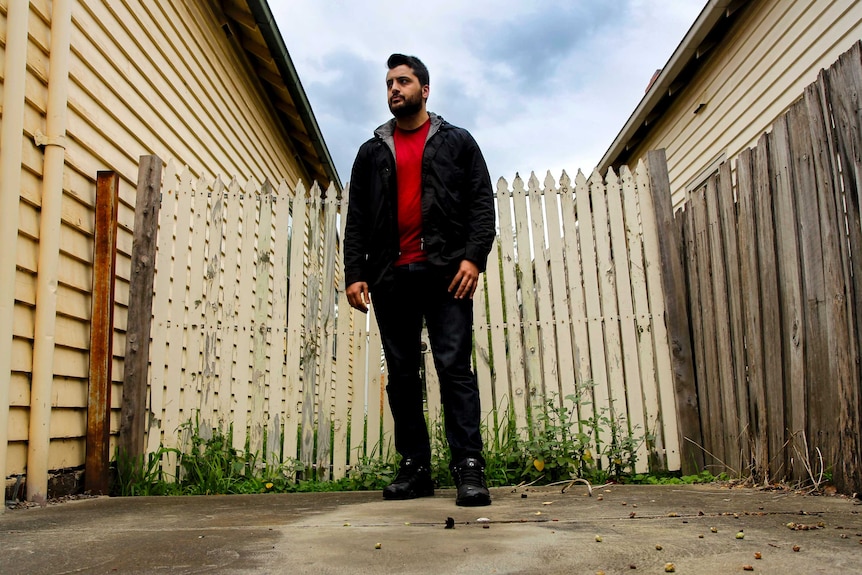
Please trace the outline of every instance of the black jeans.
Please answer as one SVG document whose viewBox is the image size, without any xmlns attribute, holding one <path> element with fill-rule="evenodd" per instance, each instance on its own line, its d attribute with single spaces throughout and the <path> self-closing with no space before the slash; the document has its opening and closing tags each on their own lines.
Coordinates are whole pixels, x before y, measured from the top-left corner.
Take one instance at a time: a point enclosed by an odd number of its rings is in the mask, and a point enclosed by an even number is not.
<svg viewBox="0 0 862 575">
<path fill-rule="evenodd" d="M 446 290 L 454 275 L 441 273 L 424 263 L 396 268 L 394 281 L 383 288 L 378 287 L 371 294 L 380 331 L 389 374 L 386 388 L 395 426 L 395 447 L 403 458 L 412 458 L 422 464 L 429 464 L 431 455 L 430 443 L 423 410 L 422 383 L 420 377 L 422 321 L 424 317 L 428 330 L 433 359 L 439 378 L 446 433 L 454 465 L 466 457 L 474 457 L 483 462 L 478 383 L 471 367 L 473 310 L 473 301 L 468 298 L 457 300 Z"/>
</svg>

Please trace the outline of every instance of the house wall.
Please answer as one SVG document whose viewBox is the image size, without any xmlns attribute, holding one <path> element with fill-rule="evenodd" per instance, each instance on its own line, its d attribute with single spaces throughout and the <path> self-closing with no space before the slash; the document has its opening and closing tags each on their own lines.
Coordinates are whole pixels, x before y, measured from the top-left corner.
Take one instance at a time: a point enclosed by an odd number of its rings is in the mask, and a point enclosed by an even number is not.
<svg viewBox="0 0 862 575">
<path fill-rule="evenodd" d="M 73 5 L 68 112 L 63 190 L 56 333 L 51 404 L 49 470 L 76 468 L 84 464 L 87 403 L 96 171 L 113 170 L 120 175 L 120 193 L 111 431 L 118 432 L 126 322 L 138 157 L 151 154 L 189 166 L 194 174 L 222 174 L 294 182 L 308 179 L 294 159 L 295 154 L 257 79 L 223 30 L 212 3 L 193 0 L 158 2 L 151 0 L 76 0 Z M 22 170 L 16 263 L 14 323 L 0 328 L 13 332 L 6 477 L 26 473 L 40 222 L 43 149 L 34 145 L 34 135 L 45 130 L 51 18 L 50 0 L 30 1 Z M 0 63 L 5 62 L 6 14 L 10 0 L 0 0 Z M 6 76 L 0 65 L 0 83 Z"/>
<path fill-rule="evenodd" d="M 819 70 L 830 65 L 862 35 L 862 3 L 850 0 L 756 0 L 746 9 L 737 26 L 707 57 L 707 61 L 645 139 L 635 149 L 630 164 L 645 156 L 648 150 L 666 148 L 674 206 L 682 203 L 686 189 L 722 155 L 728 160 L 755 144 L 758 139 L 791 104 L 802 96 L 804 87 L 816 80 Z M 698 114 L 693 113 L 702 103 L 706 105 Z"/>
</svg>

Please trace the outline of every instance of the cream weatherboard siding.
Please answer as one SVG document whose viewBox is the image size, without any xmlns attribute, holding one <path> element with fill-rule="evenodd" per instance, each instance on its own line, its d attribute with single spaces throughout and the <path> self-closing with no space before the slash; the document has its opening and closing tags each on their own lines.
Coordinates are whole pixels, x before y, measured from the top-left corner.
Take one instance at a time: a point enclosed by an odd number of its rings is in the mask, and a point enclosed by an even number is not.
<svg viewBox="0 0 862 575">
<path fill-rule="evenodd" d="M 638 144 L 628 162 L 633 163 L 651 149 L 666 148 L 669 173 L 675 206 L 683 201 L 686 189 L 718 158 L 730 159 L 755 144 L 758 139 L 790 105 L 801 97 L 804 88 L 815 80 L 820 69 L 828 67 L 856 41 L 862 38 L 862 3 L 854 0 L 755 0 L 740 19 L 740 23 L 707 56 L 707 60 L 668 111 L 664 112 L 646 138 Z M 701 104 L 706 104 L 698 113 L 693 113 Z"/>
<path fill-rule="evenodd" d="M 120 193 L 111 431 L 118 431 L 125 327 L 138 157 L 150 154 L 188 166 L 197 175 L 224 175 L 290 182 L 308 178 L 295 160 L 296 153 L 247 61 L 223 28 L 224 17 L 216 13 L 218 2 L 195 0 L 158 1 L 154 0 L 77 0 L 73 2 L 67 126 L 63 191 L 56 329 L 51 406 L 49 470 L 83 466 L 86 428 L 95 190 L 96 171 L 111 170 L 120 175 Z M 34 143 L 34 137 L 45 130 L 52 2 L 30 0 L 22 164 L 11 370 L 7 477 L 26 473 L 42 182 L 43 149 Z M 0 62 L 6 61 L 6 16 L 10 0 L 0 0 Z M 0 82 L 6 76 L 0 66 Z"/>
</svg>

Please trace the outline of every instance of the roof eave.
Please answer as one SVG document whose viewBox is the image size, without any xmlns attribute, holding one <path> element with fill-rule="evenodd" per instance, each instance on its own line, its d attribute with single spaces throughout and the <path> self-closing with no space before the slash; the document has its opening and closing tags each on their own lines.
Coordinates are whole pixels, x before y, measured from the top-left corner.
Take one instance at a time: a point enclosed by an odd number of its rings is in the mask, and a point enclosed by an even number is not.
<svg viewBox="0 0 862 575">
<path fill-rule="evenodd" d="M 273 15 L 266 0 L 245 0 L 271 53 L 273 60 L 285 82 L 285 86 L 294 102 L 302 122 L 330 180 L 340 192 L 342 188 L 341 182 L 308 99 Z"/>
<path fill-rule="evenodd" d="M 646 126 L 652 113 L 664 99 L 674 97 L 682 89 L 676 86 L 679 76 L 692 62 L 703 58 L 707 50 L 702 47 L 714 28 L 726 18 L 734 14 L 750 0 L 709 0 L 683 39 L 610 146 L 596 167 L 602 172 L 615 165 L 622 156 L 642 138 L 635 138 L 637 132 L 642 126 Z"/>
</svg>

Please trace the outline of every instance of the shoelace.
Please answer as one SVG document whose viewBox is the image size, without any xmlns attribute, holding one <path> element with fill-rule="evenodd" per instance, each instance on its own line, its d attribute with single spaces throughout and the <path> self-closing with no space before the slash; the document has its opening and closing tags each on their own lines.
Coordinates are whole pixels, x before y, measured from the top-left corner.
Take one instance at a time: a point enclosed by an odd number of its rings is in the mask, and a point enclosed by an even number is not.
<svg viewBox="0 0 862 575">
<path fill-rule="evenodd" d="M 458 476 L 461 484 L 472 485 L 476 485 L 486 487 L 485 482 L 485 478 L 483 469 L 479 467 L 461 467 L 456 470 Z"/>
<path fill-rule="evenodd" d="M 411 480 L 420 470 L 422 466 L 414 465 L 403 465 L 399 467 L 399 471 L 394 480 L 394 483 L 398 483 L 407 482 Z"/>
</svg>

